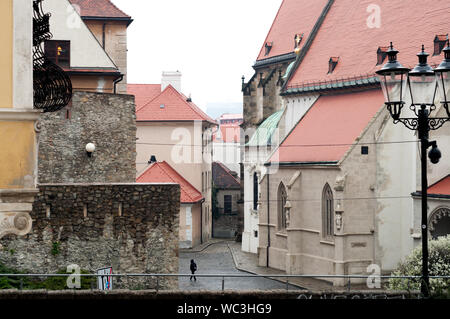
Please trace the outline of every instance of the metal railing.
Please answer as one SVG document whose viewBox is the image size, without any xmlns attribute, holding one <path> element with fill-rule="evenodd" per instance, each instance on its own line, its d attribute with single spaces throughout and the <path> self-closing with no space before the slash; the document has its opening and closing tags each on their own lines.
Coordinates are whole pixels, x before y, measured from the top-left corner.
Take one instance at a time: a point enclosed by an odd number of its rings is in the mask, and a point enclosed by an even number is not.
<svg viewBox="0 0 450 319">
<path fill-rule="evenodd" d="M 69 273 L 65 274 L 0 274 L 0 277 L 16 278 L 20 278 L 20 289 L 23 289 L 23 278 L 40 278 L 63 277 L 90 277 L 105 278 L 109 277 L 126 278 L 156 277 L 156 291 L 160 291 L 160 278 L 177 278 L 190 277 L 194 276 L 200 278 L 221 278 L 221 290 L 225 291 L 225 278 L 242 278 L 267 279 L 280 281 L 284 278 L 286 291 L 289 291 L 289 285 L 302 289 L 306 289 L 291 280 L 296 278 L 303 279 L 342 279 L 347 280 L 347 285 L 339 288 L 346 288 L 349 292 L 351 289 L 351 279 L 378 279 L 382 280 L 397 279 L 408 280 L 408 285 L 411 280 L 421 280 L 422 276 L 398 276 L 376 275 L 304 275 L 268 274 L 264 275 L 252 274 L 170 274 L 108 274 L 80 274 Z M 430 279 L 445 279 L 450 281 L 450 276 L 429 276 Z"/>
</svg>

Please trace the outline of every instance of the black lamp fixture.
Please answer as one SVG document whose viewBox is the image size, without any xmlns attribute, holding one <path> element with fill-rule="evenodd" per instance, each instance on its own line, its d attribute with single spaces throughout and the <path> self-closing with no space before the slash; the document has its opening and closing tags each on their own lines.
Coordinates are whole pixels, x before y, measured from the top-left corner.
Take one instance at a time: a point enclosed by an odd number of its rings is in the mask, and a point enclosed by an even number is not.
<svg viewBox="0 0 450 319">
<path fill-rule="evenodd" d="M 450 42 L 447 38 L 447 46 L 443 49 L 444 53 L 444 59 L 440 65 L 434 70 L 438 87 L 438 91 L 440 99 L 440 101 L 445 109 L 448 117 L 450 117 L 450 98 L 448 94 L 450 87 Z"/>
<path fill-rule="evenodd" d="M 385 99 L 386 105 L 395 123 L 399 121 L 400 115 L 405 102 L 404 101 L 406 91 L 408 68 L 403 67 L 397 60 L 397 55 L 399 51 L 395 50 L 391 41 L 390 47 L 387 52 L 388 57 L 388 61 L 382 68 L 382 69 L 376 72 L 378 74 Z"/>
<path fill-rule="evenodd" d="M 417 55 L 420 62 L 411 70 L 402 66 L 397 60 L 398 51 L 393 48 L 392 41 L 388 51 L 389 61 L 377 72 L 385 98 L 385 104 L 395 123 L 401 122 L 409 129 L 417 131 L 421 144 L 421 150 L 422 214 L 421 218 L 422 238 L 422 270 L 421 291 L 425 296 L 429 296 L 428 252 L 427 199 L 427 148 L 432 147 L 428 155 L 433 164 L 438 163 L 442 153 L 437 147 L 436 141 L 429 141 L 429 130 L 438 130 L 445 122 L 450 121 L 448 93 L 450 86 L 449 78 L 450 70 L 450 47 L 447 40 L 447 46 L 444 50 L 446 58 L 435 71 L 427 62 L 428 55 L 423 45 L 421 51 Z M 441 102 L 447 111 L 447 117 L 429 117 L 436 109 L 435 102 L 437 91 Z M 410 109 L 417 117 L 401 117 L 407 92 L 411 100 Z"/>
</svg>

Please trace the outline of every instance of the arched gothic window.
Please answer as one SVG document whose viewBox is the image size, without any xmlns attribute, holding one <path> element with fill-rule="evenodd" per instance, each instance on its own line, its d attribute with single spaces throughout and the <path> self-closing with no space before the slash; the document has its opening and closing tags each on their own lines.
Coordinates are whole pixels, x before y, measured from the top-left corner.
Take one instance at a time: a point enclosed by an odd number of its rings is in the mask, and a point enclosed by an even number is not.
<svg viewBox="0 0 450 319">
<path fill-rule="evenodd" d="M 441 236 L 446 236 L 450 234 L 450 208 L 446 207 L 439 207 L 430 215 L 429 222 L 429 229 L 432 239 L 436 239 Z"/>
<path fill-rule="evenodd" d="M 277 199 L 278 207 L 278 230 L 282 230 L 286 229 L 286 207 L 285 207 L 287 199 L 287 195 L 285 187 L 282 182 L 281 182 L 278 189 L 278 195 Z"/>
<path fill-rule="evenodd" d="M 253 175 L 253 209 L 256 210 L 257 210 L 258 202 L 258 191 L 259 193 L 258 186 L 258 177 L 256 171 Z"/>
<path fill-rule="evenodd" d="M 327 182 L 323 190 L 322 199 L 322 238 L 331 238 L 334 234 L 334 213 L 333 194 L 331 188 Z"/>
</svg>

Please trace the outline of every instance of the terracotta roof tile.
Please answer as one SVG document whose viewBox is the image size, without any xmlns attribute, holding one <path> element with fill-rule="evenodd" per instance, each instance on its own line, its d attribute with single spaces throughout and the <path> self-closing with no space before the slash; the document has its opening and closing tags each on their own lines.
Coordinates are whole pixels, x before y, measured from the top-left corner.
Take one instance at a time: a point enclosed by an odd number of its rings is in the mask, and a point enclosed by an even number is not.
<svg viewBox="0 0 450 319">
<path fill-rule="evenodd" d="M 222 120 L 234 119 L 235 120 L 243 120 L 243 114 L 241 113 L 225 113 L 221 115 L 219 119 Z"/>
<path fill-rule="evenodd" d="M 284 0 L 281 5 L 272 25 L 265 40 L 257 58 L 257 60 L 261 60 L 289 53 L 293 52 L 295 45 L 294 38 L 296 34 L 303 34 L 303 38 L 300 47 L 302 47 L 305 43 L 328 0 Z M 272 47 L 267 55 L 265 55 L 266 51 L 265 44 L 271 42 L 273 43 Z"/>
<path fill-rule="evenodd" d="M 135 96 L 136 110 L 138 110 L 161 93 L 161 84 L 127 84 L 127 93 Z"/>
<path fill-rule="evenodd" d="M 423 44 L 430 55 L 429 60 L 432 64 L 438 64 L 443 60 L 443 55 L 433 57 L 434 39 L 437 34 L 447 34 L 450 29 L 450 20 L 445 12 L 450 12 L 450 2 L 446 0 L 434 0 L 414 1 L 414 6 L 408 1 L 380 1 L 375 3 L 381 8 L 381 23 L 380 28 L 368 26 L 367 21 L 371 13 L 366 11 L 374 0 L 340 0 L 334 2 L 306 56 L 289 81 L 288 87 L 296 87 L 305 82 L 331 80 L 367 74 L 373 75 L 381 66 L 377 65 L 377 49 L 388 45 L 392 41 L 396 49 L 400 51 L 398 58 L 404 66 L 413 67 L 418 61 L 416 55 Z M 330 56 L 339 56 L 339 63 L 332 74 L 328 74 L 328 63 Z M 296 19 L 300 20 L 304 19 L 301 12 Z M 289 19 L 285 18 L 287 24 Z"/>
<path fill-rule="evenodd" d="M 436 183 L 432 185 L 428 188 L 428 194 L 439 195 L 446 195 L 450 196 L 450 174 L 448 175 Z"/>
<path fill-rule="evenodd" d="M 221 189 L 240 189 L 240 182 L 231 174 L 231 170 L 226 167 L 226 166 L 219 162 L 213 162 L 212 165 L 212 174 L 213 182 L 215 187 Z"/>
<path fill-rule="evenodd" d="M 137 179 L 137 183 L 175 183 L 180 185 L 180 192 L 181 190 L 180 201 L 182 203 L 196 203 L 202 200 L 203 198 L 202 194 L 165 161 L 161 162 L 154 163 L 147 168 Z"/>
<path fill-rule="evenodd" d="M 112 3 L 110 0 L 68 0 L 74 5 L 79 6 L 80 10 L 80 16 L 84 18 L 88 17 L 107 18 L 132 18 L 126 14 Z"/>
<path fill-rule="evenodd" d="M 235 124 L 221 124 L 218 129 L 213 135 L 213 142 L 235 143 L 239 143 L 240 141 L 240 126 Z M 220 132 L 218 131 L 220 128 Z"/>
<path fill-rule="evenodd" d="M 137 121 L 205 121 L 215 124 L 218 124 L 193 103 L 187 101 L 187 97 L 180 93 L 169 84 L 161 93 L 141 107 L 136 113 Z"/>
<path fill-rule="evenodd" d="M 372 90 L 363 92 L 333 95 L 321 96 L 305 115 L 297 124 L 275 153 L 271 157 L 270 162 L 338 162 L 350 148 L 354 141 L 362 132 L 374 116 L 384 105 L 384 99 L 381 90 Z"/>
</svg>

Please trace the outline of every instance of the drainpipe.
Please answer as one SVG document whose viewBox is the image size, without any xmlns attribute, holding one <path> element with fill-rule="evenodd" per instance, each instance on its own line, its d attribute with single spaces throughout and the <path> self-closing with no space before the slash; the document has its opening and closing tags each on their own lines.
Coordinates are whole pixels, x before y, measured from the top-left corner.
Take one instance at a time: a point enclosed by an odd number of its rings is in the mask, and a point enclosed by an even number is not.
<svg viewBox="0 0 450 319">
<path fill-rule="evenodd" d="M 104 50 L 105 48 L 105 37 L 106 23 L 103 23 L 102 32 L 102 46 Z"/>
<path fill-rule="evenodd" d="M 114 83 L 114 94 L 118 94 L 115 92 L 117 91 L 116 88 L 117 83 L 121 82 L 123 80 L 124 76 L 122 73 L 113 83 Z"/>
<path fill-rule="evenodd" d="M 267 237 L 268 243 L 267 241 L 267 246 L 266 259 L 267 257 L 266 266 L 268 269 L 269 265 L 269 258 L 270 238 L 270 193 L 269 189 L 270 189 L 269 177 L 270 175 L 268 169 L 266 173 L 267 181 L 267 227 L 268 233 Z"/>
<path fill-rule="evenodd" d="M 203 244 L 203 204 L 205 201 L 205 199 L 202 199 L 201 203 L 201 207 L 200 214 L 201 214 L 200 219 L 200 237 L 201 243 L 199 244 Z"/>
</svg>

